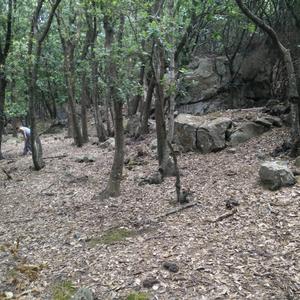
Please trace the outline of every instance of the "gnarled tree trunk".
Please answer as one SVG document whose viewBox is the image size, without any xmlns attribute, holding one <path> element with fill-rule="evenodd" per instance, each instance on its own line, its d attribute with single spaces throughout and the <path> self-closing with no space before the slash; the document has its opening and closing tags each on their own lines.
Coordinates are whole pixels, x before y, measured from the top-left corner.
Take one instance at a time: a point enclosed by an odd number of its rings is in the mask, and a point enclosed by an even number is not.
<svg viewBox="0 0 300 300">
<path fill-rule="evenodd" d="M 287 97 L 291 105 L 291 111 L 292 125 L 291 136 L 293 145 L 292 154 L 295 155 L 300 155 L 300 134 L 299 111 L 300 99 L 297 87 L 297 81 L 292 58 L 289 49 L 285 48 L 279 39 L 277 33 L 268 25 L 262 20 L 251 12 L 244 4 L 242 0 L 236 0 L 237 4 L 243 13 L 259 27 L 269 35 L 277 49 L 281 55 L 285 64 L 286 70 L 288 76 L 288 80 Z"/>
</svg>

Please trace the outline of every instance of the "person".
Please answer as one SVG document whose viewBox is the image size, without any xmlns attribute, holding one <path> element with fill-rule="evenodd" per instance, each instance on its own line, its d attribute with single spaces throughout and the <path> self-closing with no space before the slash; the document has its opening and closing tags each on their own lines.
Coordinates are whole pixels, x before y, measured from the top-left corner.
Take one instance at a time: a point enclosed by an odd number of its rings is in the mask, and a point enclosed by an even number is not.
<svg viewBox="0 0 300 300">
<path fill-rule="evenodd" d="M 31 151 L 31 143 L 30 138 L 31 132 L 30 128 L 22 126 L 18 126 L 20 127 L 17 127 L 17 131 L 21 133 L 23 133 L 22 134 L 24 138 L 24 146 L 23 155 L 25 155 L 29 152 L 27 151 Z"/>
</svg>

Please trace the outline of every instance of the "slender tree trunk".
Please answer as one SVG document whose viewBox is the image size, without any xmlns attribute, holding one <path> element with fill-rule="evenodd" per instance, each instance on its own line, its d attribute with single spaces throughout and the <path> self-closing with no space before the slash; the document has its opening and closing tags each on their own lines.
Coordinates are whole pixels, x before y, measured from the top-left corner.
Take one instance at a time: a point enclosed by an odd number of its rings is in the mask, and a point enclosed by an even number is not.
<svg viewBox="0 0 300 300">
<path fill-rule="evenodd" d="M 174 174 L 174 170 L 172 162 L 169 156 L 169 149 L 167 143 L 167 137 L 166 124 L 164 114 L 164 91 L 163 87 L 161 83 L 163 79 L 165 67 L 164 66 L 164 51 L 160 43 L 157 39 L 154 47 L 153 68 L 153 72 L 155 75 L 155 88 L 156 92 L 155 103 L 155 119 L 156 123 L 157 143 L 157 149 L 158 159 L 160 171 L 163 176 L 171 176 Z"/>
<path fill-rule="evenodd" d="M 45 166 L 42 155 L 42 145 L 37 132 L 36 125 L 36 117 L 35 106 L 37 98 L 36 92 L 37 88 L 36 81 L 37 83 L 37 75 L 42 48 L 42 45 L 49 31 L 53 18 L 55 12 L 61 0 L 56 0 L 52 7 L 47 20 L 46 21 L 42 31 L 40 32 L 36 32 L 37 25 L 38 19 L 44 3 L 44 0 L 39 0 L 36 7 L 34 14 L 31 21 L 31 29 L 29 34 L 28 51 L 29 62 L 28 63 L 28 83 L 29 105 L 29 115 L 31 126 L 31 135 L 32 157 L 35 170 L 40 170 Z M 33 49 L 37 49 L 34 52 Z M 34 54 L 34 60 L 32 57 Z"/>
<path fill-rule="evenodd" d="M 2 137 L 4 129 L 5 121 L 4 109 L 5 103 L 5 97 L 7 81 L 6 79 L 5 68 L 6 59 L 10 50 L 12 34 L 13 7 L 13 2 L 14 1 L 10 0 L 8 2 L 8 9 L 6 18 L 4 18 L 4 22 L 7 24 L 3 24 L 3 28 L 7 29 L 6 30 L 5 34 L 1 37 L 5 36 L 5 37 L 2 42 L 1 40 L 0 47 L 0 160 L 4 158 L 2 152 Z"/>
<path fill-rule="evenodd" d="M 0 160 L 3 159 L 4 159 L 4 157 L 2 153 L 2 137 L 4 128 L 5 120 L 4 110 L 5 98 L 6 81 L 4 73 L 0 71 Z"/>
<path fill-rule="evenodd" d="M 148 87 L 144 104 L 143 103 L 141 118 L 141 125 L 139 133 L 141 134 L 145 134 L 149 133 L 149 129 L 148 122 L 150 116 L 151 106 L 153 95 L 155 87 L 155 81 L 153 77 L 151 76 Z"/>
<path fill-rule="evenodd" d="M 98 94 L 97 73 L 97 61 L 96 63 L 95 56 L 94 47 L 92 44 L 91 55 L 91 64 L 92 76 L 91 74 L 92 80 L 92 100 L 94 108 L 94 116 L 96 127 L 97 136 L 99 141 L 100 142 L 104 142 L 106 139 L 107 135 L 104 127 L 101 113 L 99 109 L 98 98 Z"/>
<path fill-rule="evenodd" d="M 66 82 L 68 97 L 68 102 L 70 111 L 71 123 L 72 125 L 74 142 L 77 147 L 81 147 L 83 144 L 82 134 L 80 128 L 79 123 L 76 112 L 75 88 L 75 82 L 74 75 L 75 77 L 74 64 L 74 47 L 71 43 L 70 41 L 66 41 L 64 49 L 65 49 L 65 64 L 64 62 L 65 68 L 65 74 Z"/>
<path fill-rule="evenodd" d="M 85 71 L 82 75 L 81 79 L 82 83 L 81 100 L 81 117 L 82 139 L 83 143 L 87 143 L 89 139 L 88 134 L 87 115 L 87 88 L 88 90 L 87 83 L 86 75 Z"/>
<path fill-rule="evenodd" d="M 108 56 L 109 60 L 107 62 L 107 72 L 109 80 L 109 98 L 113 103 L 114 114 L 115 138 L 115 150 L 113 163 L 108 184 L 106 188 L 102 193 L 102 197 L 106 198 L 110 196 L 112 197 L 116 197 L 120 195 L 120 185 L 122 177 L 124 160 L 124 140 L 123 117 L 123 104 L 121 99 L 119 99 L 116 87 L 116 84 L 118 76 L 117 67 L 114 56 L 112 51 L 112 45 L 114 41 L 114 32 L 111 21 L 110 17 L 106 16 L 105 15 L 103 23 L 105 32 L 105 46 L 108 52 Z M 124 28 L 124 17 L 122 14 L 120 17 L 120 25 L 118 33 L 118 47 L 121 48 L 122 44 L 122 39 Z"/>
<path fill-rule="evenodd" d="M 170 90 L 169 109 L 168 129 L 168 140 L 171 144 L 172 143 L 174 135 L 174 119 L 175 107 L 176 87 L 176 83 L 175 64 L 175 53 L 176 52 L 172 51 L 170 57 L 170 67 L 169 76 L 170 86 L 171 92 Z"/>
</svg>

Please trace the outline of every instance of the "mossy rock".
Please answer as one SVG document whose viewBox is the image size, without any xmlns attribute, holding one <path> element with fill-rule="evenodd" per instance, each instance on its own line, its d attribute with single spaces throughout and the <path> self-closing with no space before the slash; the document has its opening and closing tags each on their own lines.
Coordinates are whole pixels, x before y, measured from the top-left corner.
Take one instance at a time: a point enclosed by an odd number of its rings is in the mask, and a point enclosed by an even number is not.
<svg viewBox="0 0 300 300">
<path fill-rule="evenodd" d="M 136 293 L 132 293 L 127 296 L 126 300 L 149 300 L 150 298 L 148 294 L 146 293 L 138 292 L 134 292 Z"/>
<path fill-rule="evenodd" d="M 57 282 L 53 288 L 52 291 L 53 296 L 52 300 L 71 300 L 76 291 L 76 289 L 71 281 L 65 280 L 66 281 Z"/>
</svg>

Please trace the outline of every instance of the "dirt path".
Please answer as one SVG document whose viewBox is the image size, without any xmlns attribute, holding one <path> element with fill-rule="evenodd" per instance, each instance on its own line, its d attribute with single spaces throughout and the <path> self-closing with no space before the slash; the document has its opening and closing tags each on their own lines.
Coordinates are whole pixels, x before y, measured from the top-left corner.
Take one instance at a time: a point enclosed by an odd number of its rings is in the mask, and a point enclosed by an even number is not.
<svg viewBox="0 0 300 300">
<path fill-rule="evenodd" d="M 261 156 L 268 158 L 271 150 L 282 143 L 287 133 L 285 129 L 275 129 L 238 147 L 235 153 L 230 153 L 226 150 L 216 153 L 201 155 L 193 153 L 183 154 L 178 158 L 183 175 L 181 184 L 194 192 L 193 196 L 198 205 L 157 220 L 157 216 L 174 208 L 175 191 L 173 178 L 169 178 L 161 185 L 138 185 L 138 177 L 149 174 L 157 168 L 155 153 L 150 150 L 149 145 L 153 136 L 144 141 L 126 146 L 129 154 L 136 154 L 138 147 L 144 147 L 148 154 L 143 158 L 145 163 L 125 170 L 121 197 L 100 201 L 95 197 L 105 186 L 114 152 L 89 144 L 79 149 L 73 147 L 71 139 L 64 139 L 63 134 L 43 136 L 44 157 L 67 154 L 67 157 L 48 159 L 45 168 L 39 172 L 31 170 L 31 158 L 18 156 L 22 147 L 21 143 L 11 141 L 4 144 L 4 152 L 8 153 L 9 159 L 0 163 L 0 292 L 13 292 L 20 299 L 53 299 L 59 284 L 91 287 L 98 299 L 126 299 L 129 294 L 138 291 L 147 293 L 151 299 L 300 299 L 300 219 L 299 215 L 300 185 L 273 192 L 265 190 L 256 182 Z M 228 211 L 225 206 L 225 200 L 232 196 L 240 202 L 236 213 L 221 221 L 211 222 Z M 115 243 L 109 235 L 107 241 L 103 235 L 108 229 L 111 234 L 115 228 L 121 229 Z M 87 155 L 96 158 L 94 163 L 77 163 L 75 158 Z M 175 274 L 163 267 L 163 262 L 175 262 L 179 269 Z M 144 279 L 157 279 L 148 287 L 143 287 Z M 7 170 L 13 178 L 9 181 L 1 168 Z M 15 246 L 18 239 L 19 247 Z"/>
</svg>

